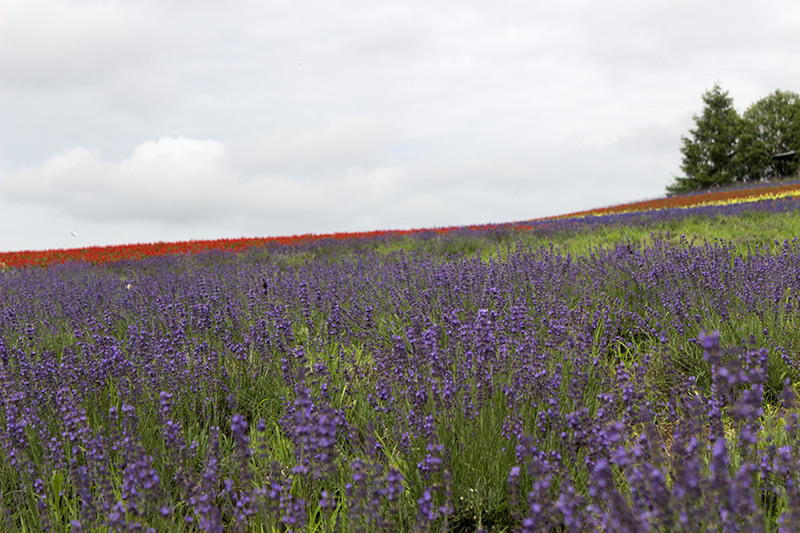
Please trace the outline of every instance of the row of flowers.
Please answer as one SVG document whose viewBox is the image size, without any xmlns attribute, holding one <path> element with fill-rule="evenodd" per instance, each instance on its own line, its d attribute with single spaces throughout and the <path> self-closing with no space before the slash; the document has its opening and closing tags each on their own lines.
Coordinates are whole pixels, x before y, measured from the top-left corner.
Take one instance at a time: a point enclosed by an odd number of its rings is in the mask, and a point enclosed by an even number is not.
<svg viewBox="0 0 800 533">
<path fill-rule="evenodd" d="M 227 252 L 240 252 L 253 247 L 276 245 L 292 246 L 328 240 L 355 240 L 409 236 L 424 234 L 444 234 L 454 232 L 483 232 L 501 228 L 529 230 L 538 227 L 545 227 L 556 221 L 577 220 L 604 216 L 688 208 L 719 206 L 800 198 L 800 182 L 784 182 L 777 184 L 761 184 L 733 190 L 712 191 L 625 204 L 508 224 L 490 224 L 404 230 L 383 230 L 363 232 L 294 235 L 281 237 L 198 240 L 174 242 L 140 243 L 134 244 L 34 251 L 0 252 L 0 270 L 33 266 L 43 267 L 74 261 L 90 262 L 95 264 L 148 258 L 173 254 L 191 254 L 215 250 Z"/>
<path fill-rule="evenodd" d="M 718 206 L 792 198 L 800 197 L 800 182 L 793 181 L 774 184 L 752 186 L 730 190 L 724 190 L 706 191 L 702 193 L 668 197 L 577 212 L 550 218 L 556 219 L 583 217 L 669 209 L 684 209 L 703 206 Z"/>
<path fill-rule="evenodd" d="M 474 231 L 487 230 L 495 226 L 491 224 L 453 227 L 401 230 L 380 230 L 364 232 L 347 232 L 323 234 L 312 234 L 259 238 L 247 238 L 145 243 L 65 249 L 55 249 L 35 251 L 0 252 L 0 270 L 36 266 L 46 267 L 55 264 L 61 264 L 73 261 L 89 262 L 95 264 L 132 260 L 175 254 L 192 254 L 210 251 L 240 252 L 253 247 L 275 245 L 290 246 L 306 244 L 332 239 L 336 241 L 369 239 L 389 237 L 409 236 L 426 233 L 443 234 L 458 230 Z"/>
</svg>

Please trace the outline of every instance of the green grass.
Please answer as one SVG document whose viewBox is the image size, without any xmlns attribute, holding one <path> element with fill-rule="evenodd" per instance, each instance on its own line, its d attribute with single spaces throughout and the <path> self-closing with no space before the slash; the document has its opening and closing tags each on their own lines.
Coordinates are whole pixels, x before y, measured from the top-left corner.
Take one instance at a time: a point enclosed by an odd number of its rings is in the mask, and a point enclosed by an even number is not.
<svg viewBox="0 0 800 533">
<path fill-rule="evenodd" d="M 704 241 L 713 242 L 719 240 L 732 243 L 739 254 L 746 255 L 749 248 L 774 247 L 775 241 L 792 240 L 800 235 L 800 212 L 782 213 L 750 212 L 746 211 L 738 215 L 710 217 L 695 215 L 678 220 L 652 222 L 641 226 L 627 226 L 615 224 L 591 229 L 564 230 L 551 234 L 542 235 L 536 231 L 508 230 L 485 237 L 452 237 L 447 234 L 424 240 L 410 237 L 401 237 L 386 244 L 377 245 L 374 250 L 383 256 L 399 251 L 411 252 L 424 251 L 436 256 L 461 255 L 472 257 L 479 253 L 483 259 L 496 258 L 499 252 L 503 258 L 508 250 L 514 251 L 518 246 L 534 248 L 556 246 L 576 256 L 582 256 L 597 248 L 607 248 L 626 242 L 650 245 L 655 235 L 669 235 L 667 241 L 673 244 L 679 244 L 682 235 L 686 240 L 699 244 Z"/>
</svg>

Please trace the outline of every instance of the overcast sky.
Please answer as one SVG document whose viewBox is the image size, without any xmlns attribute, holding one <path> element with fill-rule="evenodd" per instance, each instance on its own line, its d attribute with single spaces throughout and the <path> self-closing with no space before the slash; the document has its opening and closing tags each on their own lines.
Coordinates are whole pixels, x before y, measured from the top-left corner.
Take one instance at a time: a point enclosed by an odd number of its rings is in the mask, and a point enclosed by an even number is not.
<svg viewBox="0 0 800 533">
<path fill-rule="evenodd" d="M 777 89 L 800 91 L 800 1 L 735 0 L 387 0 L 0 0 L 0 251 L 161 241 L 442 226 L 523 220 L 660 196 L 680 167 L 680 137 L 693 126 L 692 115 L 702 111 L 701 95 L 718 80 L 740 110 Z"/>
</svg>

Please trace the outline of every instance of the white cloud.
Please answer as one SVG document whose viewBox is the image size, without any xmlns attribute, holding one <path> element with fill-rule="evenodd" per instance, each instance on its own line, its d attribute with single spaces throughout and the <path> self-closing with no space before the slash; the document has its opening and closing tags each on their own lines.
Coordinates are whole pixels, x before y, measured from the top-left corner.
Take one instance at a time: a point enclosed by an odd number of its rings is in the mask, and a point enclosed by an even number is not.
<svg viewBox="0 0 800 533">
<path fill-rule="evenodd" d="M 221 143 L 214 141 L 163 138 L 158 141 L 149 141 L 137 147 L 131 156 L 117 164 L 102 160 L 99 153 L 80 147 L 75 147 L 49 159 L 40 166 L 23 168 L 4 177 L 1 183 L 3 196 L 7 199 L 50 206 L 77 219 L 103 220 L 136 219 L 185 220 L 203 216 L 218 217 L 221 211 L 211 191 L 224 185 L 225 177 L 216 164 L 225 149 Z"/>
<path fill-rule="evenodd" d="M 0 182 L 0 193 L 5 201 L 21 202 L 50 207 L 77 220 L 110 221 L 136 220 L 187 223 L 239 217 L 261 220 L 346 220 L 349 213 L 376 211 L 398 191 L 398 181 L 403 175 L 402 167 L 381 166 L 373 152 L 381 147 L 381 130 L 373 135 L 361 125 L 347 123 L 319 131 L 295 132 L 294 136 L 275 135 L 226 145 L 218 141 L 167 137 L 139 144 L 130 156 L 117 163 L 105 161 L 99 152 L 77 146 L 50 158 L 40 165 L 22 168 L 3 176 Z"/>
</svg>

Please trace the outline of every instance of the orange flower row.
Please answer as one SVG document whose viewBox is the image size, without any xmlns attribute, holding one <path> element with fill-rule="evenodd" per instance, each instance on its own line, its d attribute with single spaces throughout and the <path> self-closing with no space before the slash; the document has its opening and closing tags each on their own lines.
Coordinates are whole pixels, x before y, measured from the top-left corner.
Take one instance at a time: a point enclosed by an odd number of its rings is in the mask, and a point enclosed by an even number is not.
<svg viewBox="0 0 800 533">
<path fill-rule="evenodd" d="M 722 205 L 775 199 L 793 196 L 800 196 L 800 183 L 792 183 L 768 186 L 702 193 L 671 197 L 619 205 L 561 215 L 549 218 L 554 219 L 583 217 L 667 209 L 696 207 L 706 205 Z"/>
</svg>

